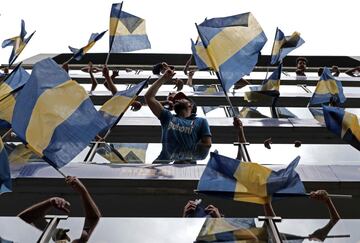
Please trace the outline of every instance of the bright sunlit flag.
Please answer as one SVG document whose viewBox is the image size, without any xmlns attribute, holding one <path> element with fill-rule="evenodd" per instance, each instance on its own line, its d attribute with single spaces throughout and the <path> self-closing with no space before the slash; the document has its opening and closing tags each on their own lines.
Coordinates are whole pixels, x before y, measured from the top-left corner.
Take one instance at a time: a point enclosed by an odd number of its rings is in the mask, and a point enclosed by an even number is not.
<svg viewBox="0 0 360 243">
<path fill-rule="evenodd" d="M 2 48 L 4 48 L 8 46 L 12 46 L 13 47 L 9 60 L 9 66 L 14 62 L 23 50 L 34 34 L 36 32 L 34 31 L 29 37 L 25 38 L 27 33 L 25 29 L 25 24 L 24 20 L 21 20 L 21 28 L 20 35 L 7 39 L 2 42 Z"/>
<path fill-rule="evenodd" d="M 278 28 L 277 27 L 276 31 L 273 47 L 271 55 L 271 64 L 274 64 L 281 63 L 284 57 L 285 57 L 292 51 L 304 44 L 305 42 L 300 36 L 300 32 L 295 32 L 290 36 L 285 36 L 283 32 Z"/>
<path fill-rule="evenodd" d="M 315 90 L 314 93 L 309 102 L 309 105 L 323 104 L 330 103 L 340 104 L 345 102 L 346 99 L 343 90 L 341 82 L 332 75 L 330 69 L 324 66 L 324 70 L 318 82 Z"/>
<path fill-rule="evenodd" d="M 197 190 L 201 193 L 223 197 L 230 198 L 236 201 L 252 202 L 253 203 L 264 204 L 270 201 L 272 196 L 279 196 L 287 194 L 304 194 L 305 190 L 300 178 L 295 169 L 300 159 L 299 155 L 286 168 L 278 171 L 274 171 L 257 163 L 244 162 L 220 155 L 212 152 L 206 167 L 199 181 Z"/>
<path fill-rule="evenodd" d="M 70 51 L 75 54 L 74 55 L 73 58 L 78 61 L 81 60 L 84 55 L 94 46 L 96 42 L 102 38 L 107 31 L 107 30 L 100 33 L 92 33 L 88 42 L 88 44 L 80 49 L 74 48 L 70 46 L 69 47 Z"/>
<path fill-rule="evenodd" d="M 11 179 L 7 153 L 4 147 L 4 146 L 3 142 L 0 136 L 0 194 L 7 192 L 11 192 Z"/>
<path fill-rule="evenodd" d="M 114 3 L 111 8 L 110 21 L 109 33 L 110 37 L 109 42 L 109 47 L 110 53 L 130 52 L 133 51 L 152 48 L 151 46 L 146 33 L 145 20 L 124 11 L 122 11 L 122 7 L 123 3 Z"/>
<path fill-rule="evenodd" d="M 257 62 L 260 52 L 267 40 L 266 36 L 261 27 L 255 18 L 250 12 L 242 14 L 226 17 L 209 19 L 197 26 L 199 35 L 211 63 L 211 68 L 216 71 L 219 75 L 220 80 L 226 91 L 244 76 L 250 74 Z"/>
<path fill-rule="evenodd" d="M 323 106 L 324 117 L 327 128 L 338 136 L 345 141 L 350 144 L 357 149 L 360 150 L 360 127 L 358 117 L 354 114 L 347 112 L 342 108 L 335 107 Z"/>
<path fill-rule="evenodd" d="M 249 92 L 245 92 L 244 97 L 244 99 L 250 102 L 254 102 L 262 99 L 266 99 L 269 97 L 278 97 L 280 94 L 279 90 L 280 88 L 280 82 L 282 69 L 282 65 L 279 65 L 276 70 L 272 73 L 268 79 L 264 80 L 260 86 L 250 87 L 251 91 Z"/>
<path fill-rule="evenodd" d="M 99 110 L 99 114 L 103 117 L 107 124 L 106 128 L 108 129 L 110 128 L 117 122 L 121 115 L 125 113 L 128 108 L 137 97 L 145 86 L 148 84 L 148 79 L 147 79 L 126 90 L 117 92 L 112 98 L 105 103 L 103 105 Z"/>
<path fill-rule="evenodd" d="M 13 130 L 24 143 L 37 154 L 45 159 L 53 166 L 59 168 L 65 165 L 73 159 L 77 154 L 83 150 L 98 133 L 98 132 L 106 127 L 105 122 L 96 110 L 87 93 L 77 82 L 72 80 L 69 76 L 54 60 L 47 58 L 35 64 L 32 70 L 31 76 L 19 94 L 16 101 L 12 122 Z"/>
</svg>

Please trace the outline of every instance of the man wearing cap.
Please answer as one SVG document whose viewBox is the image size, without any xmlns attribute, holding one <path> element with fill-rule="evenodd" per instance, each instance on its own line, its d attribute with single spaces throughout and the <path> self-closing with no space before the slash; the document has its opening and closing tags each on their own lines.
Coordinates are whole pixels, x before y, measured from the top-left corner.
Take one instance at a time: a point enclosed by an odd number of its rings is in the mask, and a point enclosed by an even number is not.
<svg viewBox="0 0 360 243">
<path fill-rule="evenodd" d="M 162 129 L 162 151 L 158 159 L 159 160 L 166 160 L 171 159 L 171 155 L 176 151 L 198 151 L 203 149 L 208 150 L 211 145 L 211 134 L 207 119 L 196 117 L 196 104 L 183 93 L 181 92 L 177 93 L 173 98 L 174 108 L 176 115 L 173 115 L 169 110 L 165 109 L 158 100 L 156 100 L 155 96 L 159 89 L 165 82 L 170 81 L 175 74 L 172 69 L 168 68 L 164 73 L 164 75 L 157 80 L 148 90 L 145 95 L 146 102 L 153 113 L 160 120 Z"/>
</svg>

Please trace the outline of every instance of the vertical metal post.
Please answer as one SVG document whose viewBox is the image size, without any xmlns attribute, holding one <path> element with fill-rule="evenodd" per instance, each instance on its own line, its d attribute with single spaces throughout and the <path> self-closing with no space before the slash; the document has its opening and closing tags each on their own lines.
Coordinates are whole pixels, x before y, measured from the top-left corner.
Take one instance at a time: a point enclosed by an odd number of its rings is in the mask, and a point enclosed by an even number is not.
<svg viewBox="0 0 360 243">
<path fill-rule="evenodd" d="M 50 219 L 50 220 L 42 234 L 38 240 L 37 243 L 48 243 L 50 240 L 52 236 L 60 221 L 61 220 L 65 220 L 69 217 L 66 215 L 49 215 L 45 216 L 46 219 Z"/>
<path fill-rule="evenodd" d="M 269 231 L 272 238 L 273 242 L 277 243 L 281 243 L 283 242 L 279 232 L 275 223 L 276 222 L 281 222 L 281 217 L 260 216 L 259 216 L 258 219 L 260 221 L 264 221 L 264 222 L 268 228 L 268 233 Z"/>
</svg>

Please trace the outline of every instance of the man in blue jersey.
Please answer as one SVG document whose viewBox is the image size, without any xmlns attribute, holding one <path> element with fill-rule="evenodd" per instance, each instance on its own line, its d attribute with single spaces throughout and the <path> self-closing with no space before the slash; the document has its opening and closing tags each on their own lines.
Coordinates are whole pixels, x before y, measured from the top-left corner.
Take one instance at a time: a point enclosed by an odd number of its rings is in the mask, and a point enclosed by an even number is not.
<svg viewBox="0 0 360 243">
<path fill-rule="evenodd" d="M 158 159 L 158 160 L 187 159 L 185 158 L 176 158 L 172 156 L 175 154 L 185 154 L 192 151 L 199 155 L 201 155 L 204 151 L 208 151 L 211 145 L 211 134 L 207 119 L 196 117 L 196 104 L 185 95 L 184 93 L 180 92 L 175 95 L 173 99 L 175 115 L 168 110 L 164 108 L 158 100 L 156 100 L 155 96 L 161 86 L 166 82 L 171 80 L 175 74 L 171 68 L 168 68 L 160 78 L 150 87 L 145 95 L 146 102 L 153 113 L 160 120 L 162 129 L 162 151 Z"/>
</svg>

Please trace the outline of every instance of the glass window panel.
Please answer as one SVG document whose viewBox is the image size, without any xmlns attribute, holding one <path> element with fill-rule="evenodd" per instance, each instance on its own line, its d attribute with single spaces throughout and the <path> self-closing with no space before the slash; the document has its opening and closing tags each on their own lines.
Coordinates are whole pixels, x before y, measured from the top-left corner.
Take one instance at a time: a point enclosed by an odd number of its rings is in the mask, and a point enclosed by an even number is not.
<svg viewBox="0 0 360 243">
<path fill-rule="evenodd" d="M 17 217 L 0 217 L 0 242 L 10 243 L 14 242 L 15 243 L 22 243 L 37 242 L 38 238 L 41 236 L 42 232 L 36 228 Z"/>
</svg>

